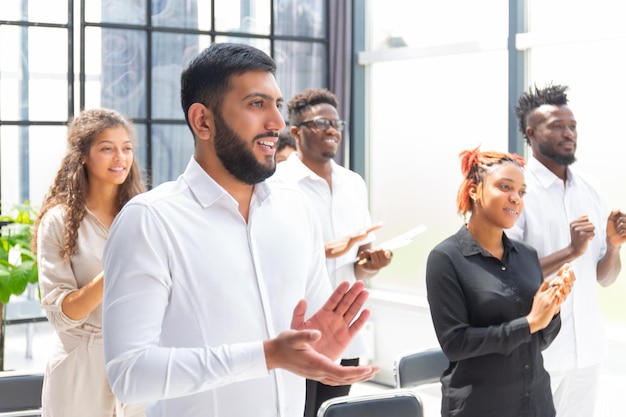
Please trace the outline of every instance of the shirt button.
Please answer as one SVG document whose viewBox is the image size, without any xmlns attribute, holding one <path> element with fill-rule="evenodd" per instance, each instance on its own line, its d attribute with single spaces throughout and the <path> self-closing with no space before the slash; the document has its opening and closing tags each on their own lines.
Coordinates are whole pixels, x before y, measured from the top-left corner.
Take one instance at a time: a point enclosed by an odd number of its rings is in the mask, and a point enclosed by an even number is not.
<svg viewBox="0 0 626 417">
<path fill-rule="evenodd" d="M 506 271 L 506 266 L 502 266 L 501 269 L 502 271 Z"/>
<path fill-rule="evenodd" d="M 527 392 L 523 395 L 527 398 L 530 396 L 528 392 Z"/>
<path fill-rule="evenodd" d="M 527 371 L 530 367 L 528 364 L 525 364 L 524 367 Z"/>
</svg>

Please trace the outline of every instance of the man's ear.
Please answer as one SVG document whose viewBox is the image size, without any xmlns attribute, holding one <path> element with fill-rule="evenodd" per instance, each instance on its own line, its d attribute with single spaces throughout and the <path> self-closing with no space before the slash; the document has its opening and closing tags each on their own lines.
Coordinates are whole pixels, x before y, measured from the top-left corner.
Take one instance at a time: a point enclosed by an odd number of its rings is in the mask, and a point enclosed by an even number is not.
<svg viewBox="0 0 626 417">
<path fill-rule="evenodd" d="M 213 112 L 201 103 L 193 103 L 188 110 L 188 117 L 190 125 L 195 135 L 198 140 L 208 140 L 213 138 L 214 132 L 214 117 Z"/>
<path fill-rule="evenodd" d="M 299 141 L 300 141 L 299 129 L 295 126 L 291 126 L 289 130 L 291 135 L 294 139 L 298 147 L 300 145 Z"/>
</svg>

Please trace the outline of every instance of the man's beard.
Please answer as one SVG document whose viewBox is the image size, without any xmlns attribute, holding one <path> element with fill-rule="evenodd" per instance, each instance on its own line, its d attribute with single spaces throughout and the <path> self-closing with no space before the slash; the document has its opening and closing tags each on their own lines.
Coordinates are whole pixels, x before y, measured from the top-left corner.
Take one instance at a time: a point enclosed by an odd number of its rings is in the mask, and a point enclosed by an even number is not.
<svg viewBox="0 0 626 417">
<path fill-rule="evenodd" d="M 218 157 L 226 169 L 237 179 L 247 184 L 253 185 L 262 181 L 269 177 L 274 173 L 276 168 L 273 157 L 267 157 L 268 164 L 264 165 L 258 161 L 252 151 L 248 149 L 244 140 L 233 130 L 228 125 L 219 112 L 215 112 L 215 135 L 214 146 Z M 269 132 L 259 135 L 254 138 L 253 142 L 263 137 L 270 137 L 277 136 L 273 133 Z"/>
<path fill-rule="evenodd" d="M 558 164 L 564 166 L 568 166 L 572 164 L 577 160 L 574 154 L 568 155 L 566 156 L 557 154 L 550 145 L 543 143 L 539 143 L 539 150 L 542 155 L 552 160 Z"/>
</svg>

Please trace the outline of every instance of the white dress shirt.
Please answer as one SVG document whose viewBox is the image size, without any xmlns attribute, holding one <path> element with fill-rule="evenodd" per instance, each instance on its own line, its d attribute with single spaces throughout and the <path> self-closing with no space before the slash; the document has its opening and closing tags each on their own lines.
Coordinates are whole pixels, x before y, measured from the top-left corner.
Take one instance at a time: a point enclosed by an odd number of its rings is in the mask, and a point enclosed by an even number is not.
<svg viewBox="0 0 626 417">
<path fill-rule="evenodd" d="M 236 201 L 203 170 L 193 158 L 177 181 L 166 183 L 131 200 L 117 217 L 111 229 L 104 256 L 105 275 L 104 318 L 105 353 L 108 376 L 114 392 L 125 402 L 148 401 L 147 415 L 163 417 L 217 416 L 222 417 L 302 415 L 304 407 L 304 379 L 286 371 L 267 371 L 262 342 L 290 328 L 293 309 L 302 297 L 308 300 L 308 314 L 316 311 L 327 300 L 330 290 L 324 265 L 323 242 L 316 219 L 301 192 L 294 187 L 258 184 L 254 187 L 248 223 L 240 215 Z"/>
<path fill-rule="evenodd" d="M 587 367 L 600 363 L 606 351 L 606 338 L 604 333 L 602 316 L 597 297 L 597 263 L 606 253 L 606 224 L 610 212 L 605 201 L 591 182 L 572 169 L 568 167 L 566 184 L 532 156 L 526 165 L 525 174 L 527 193 L 524 197 L 524 209 L 515 226 L 507 232 L 509 237 L 521 240 L 535 247 L 540 258 L 562 249 L 570 244 L 570 223 L 583 215 L 588 215 L 595 228 L 595 236 L 590 242 L 585 253 L 570 263 L 576 276 L 572 291 L 561 308 L 562 327 L 559 334 L 552 344 L 544 353 L 545 368 L 553 372 Z"/>
<path fill-rule="evenodd" d="M 328 242 L 354 234 L 363 230 L 371 225 L 371 218 L 368 206 L 368 198 L 366 184 L 360 175 L 339 165 L 331 159 L 332 175 L 332 191 L 326 181 L 304 165 L 295 152 L 289 156 L 287 160 L 277 165 L 276 173 L 271 177 L 271 181 L 297 185 L 307 196 L 310 204 L 318 215 L 322 229 L 324 242 Z M 342 281 L 356 282 L 354 266 L 359 246 L 372 242 L 376 238 L 371 232 L 365 239 L 357 243 L 345 254 L 336 258 L 326 259 L 326 265 L 331 285 L 334 289 Z M 343 355 L 346 359 L 357 358 L 365 353 L 365 345 L 361 336 L 358 334 Z"/>
</svg>

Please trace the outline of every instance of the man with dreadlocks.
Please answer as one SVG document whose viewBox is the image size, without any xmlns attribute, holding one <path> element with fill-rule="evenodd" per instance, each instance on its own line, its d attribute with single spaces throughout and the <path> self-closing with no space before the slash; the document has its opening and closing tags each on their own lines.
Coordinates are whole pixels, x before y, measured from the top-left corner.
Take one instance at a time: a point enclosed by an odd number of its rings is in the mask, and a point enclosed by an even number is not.
<svg viewBox="0 0 626 417">
<path fill-rule="evenodd" d="M 524 241 L 537 249 L 545 280 L 549 279 L 563 263 L 570 263 L 577 279 L 571 294 L 561 307 L 562 329 L 554 342 L 544 353 L 545 366 L 550 373 L 555 406 L 559 417 L 586 417 L 594 415 L 594 402 L 598 388 L 603 354 L 606 350 L 606 340 L 602 326 L 602 318 L 597 298 L 596 282 L 605 287 L 615 282 L 621 268 L 620 249 L 626 238 L 626 215 L 618 210 L 611 211 L 595 186 L 584 176 L 570 167 L 576 160 L 575 155 L 577 144 L 577 122 L 568 104 L 567 85 L 550 85 L 544 88 L 534 87 L 520 97 L 515 111 L 519 121 L 519 128 L 534 153 L 529 159 L 526 168 L 527 193 L 524 199 L 526 208 L 508 235 Z"/>
</svg>

